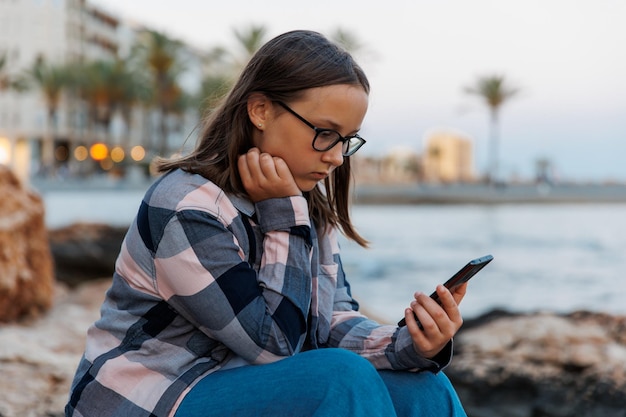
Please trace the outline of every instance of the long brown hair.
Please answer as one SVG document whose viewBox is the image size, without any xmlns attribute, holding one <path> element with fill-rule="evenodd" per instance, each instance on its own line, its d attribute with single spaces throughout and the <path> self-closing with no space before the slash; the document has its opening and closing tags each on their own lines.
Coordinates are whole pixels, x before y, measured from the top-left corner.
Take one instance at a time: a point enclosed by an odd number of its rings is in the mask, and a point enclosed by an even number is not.
<svg viewBox="0 0 626 417">
<path fill-rule="evenodd" d="M 305 89 L 342 84 L 360 85 L 368 95 L 370 88 L 366 75 L 350 54 L 317 32 L 299 30 L 285 33 L 274 38 L 261 47 L 250 60 L 236 83 L 220 105 L 205 118 L 201 135 L 195 149 L 188 155 L 178 158 L 156 161 L 157 171 L 163 172 L 178 168 L 201 175 L 212 181 L 227 192 L 239 194 L 246 194 L 239 175 L 237 163 L 238 156 L 246 152 L 252 147 L 252 124 L 248 117 L 247 102 L 252 93 L 262 93 L 271 100 L 288 102 L 300 97 Z M 363 246 L 367 246 L 367 241 L 358 234 L 351 222 L 349 208 L 351 178 L 350 157 L 345 157 L 343 165 L 337 168 L 325 181 L 325 193 L 318 187 L 305 194 L 311 217 L 318 226 L 339 226 L 345 236 Z"/>
</svg>

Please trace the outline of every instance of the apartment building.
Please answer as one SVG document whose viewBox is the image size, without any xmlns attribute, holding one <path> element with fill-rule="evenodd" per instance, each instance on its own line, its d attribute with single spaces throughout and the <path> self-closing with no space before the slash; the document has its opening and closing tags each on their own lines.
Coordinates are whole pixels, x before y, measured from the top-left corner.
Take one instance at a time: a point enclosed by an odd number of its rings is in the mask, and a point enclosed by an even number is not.
<svg viewBox="0 0 626 417">
<path fill-rule="evenodd" d="M 0 60 L 4 55 L 5 61 L 0 74 L 13 79 L 31 68 L 38 60 L 55 65 L 113 59 L 126 56 L 139 36 L 147 31 L 145 27 L 125 21 L 111 12 L 98 7 L 85 0 L 0 0 Z M 59 172 L 73 172 L 80 175 L 87 163 L 73 156 L 77 147 L 86 148 L 102 140 L 102 135 L 88 126 L 88 110 L 78 97 L 62 94 L 57 109 L 52 118 L 42 91 L 36 88 L 24 91 L 2 88 L 0 92 L 0 163 L 9 164 L 23 181 L 34 175 L 55 175 Z M 109 140 L 111 146 L 124 146 L 128 149 L 136 144 L 150 147 L 159 122 L 154 110 L 144 108 L 133 110 L 132 126 L 124 126 L 119 114 L 114 115 Z M 186 89 L 197 89 L 201 83 L 202 52 L 190 48 L 182 48 L 188 73 L 182 77 L 181 84 Z M 197 113 L 190 111 L 189 115 L 169 123 L 174 125 L 167 140 L 169 149 L 179 148 L 197 121 Z"/>
<path fill-rule="evenodd" d="M 424 144 L 424 152 L 422 158 L 423 180 L 426 182 L 440 182 L 444 183 L 461 182 L 470 182 L 475 180 L 475 175 L 473 165 L 473 160 L 472 141 L 468 136 L 459 131 L 448 129 L 438 129 L 429 132 L 425 135 Z"/>
<path fill-rule="evenodd" d="M 83 0 L 0 0 L 0 56 L 6 57 L 3 71 L 7 77 L 15 79 L 31 68 L 38 60 L 55 65 L 98 58 L 111 58 L 116 55 L 118 44 L 117 28 L 119 24 L 118 19 L 90 6 Z M 56 147 L 60 144 L 69 144 L 80 132 L 80 108 L 63 95 L 53 119 L 50 115 L 41 90 L 33 89 L 19 91 L 4 89 L 0 94 L 0 144 L 4 149 L 4 163 L 8 163 L 23 180 L 39 169 L 47 158 L 50 163 L 54 157 Z"/>
</svg>

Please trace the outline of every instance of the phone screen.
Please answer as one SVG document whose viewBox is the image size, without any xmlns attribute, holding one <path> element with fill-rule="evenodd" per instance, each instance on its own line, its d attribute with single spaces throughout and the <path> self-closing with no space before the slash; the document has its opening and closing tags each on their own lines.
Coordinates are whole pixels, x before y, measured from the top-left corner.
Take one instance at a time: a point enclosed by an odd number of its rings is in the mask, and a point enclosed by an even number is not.
<svg viewBox="0 0 626 417">
<path fill-rule="evenodd" d="M 470 279 L 479 271 L 490 262 L 494 259 L 492 255 L 485 255 L 485 256 L 471 260 L 462 268 L 443 284 L 447 288 L 451 290 L 460 285 L 466 282 Z M 441 305 L 438 294 L 434 290 L 430 297 Z M 403 318 L 398 322 L 398 326 L 405 326 L 407 321 Z M 422 329 L 421 325 L 418 319 L 418 324 Z"/>
</svg>

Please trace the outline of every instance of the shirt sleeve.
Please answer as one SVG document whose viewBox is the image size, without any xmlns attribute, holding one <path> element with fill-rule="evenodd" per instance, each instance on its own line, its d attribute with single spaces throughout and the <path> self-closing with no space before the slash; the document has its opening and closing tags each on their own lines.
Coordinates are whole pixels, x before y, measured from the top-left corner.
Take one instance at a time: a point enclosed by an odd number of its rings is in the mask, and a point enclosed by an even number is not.
<svg viewBox="0 0 626 417">
<path fill-rule="evenodd" d="M 413 371 L 426 370 L 434 372 L 440 371 L 450 363 L 452 356 L 452 340 L 447 344 L 441 352 L 431 359 L 420 356 L 413 347 L 413 343 L 406 326 L 402 327 L 382 324 L 368 318 L 358 311 L 359 305 L 352 297 L 350 287 L 342 267 L 335 233 L 328 233 L 319 239 L 331 239 L 325 246 L 335 248 L 333 258 L 338 265 L 337 272 L 337 283 L 334 301 L 333 316 L 331 322 L 331 330 L 330 345 L 350 350 L 366 358 L 378 369 L 409 370 Z"/>
<path fill-rule="evenodd" d="M 205 211 L 185 209 L 176 212 L 165 227 L 155 255 L 155 273 L 160 294 L 181 314 L 210 337 L 224 344 L 242 358 L 251 363 L 267 363 L 292 355 L 300 350 L 305 338 L 307 313 L 310 304 L 311 284 L 310 255 L 311 251 L 310 224 L 306 200 L 302 196 L 267 200 L 256 205 L 257 213 L 264 235 L 261 267 L 258 273 L 244 260 L 249 247 L 238 241 L 233 231 L 233 225 L 240 221 L 235 213 L 231 222 Z"/>
</svg>

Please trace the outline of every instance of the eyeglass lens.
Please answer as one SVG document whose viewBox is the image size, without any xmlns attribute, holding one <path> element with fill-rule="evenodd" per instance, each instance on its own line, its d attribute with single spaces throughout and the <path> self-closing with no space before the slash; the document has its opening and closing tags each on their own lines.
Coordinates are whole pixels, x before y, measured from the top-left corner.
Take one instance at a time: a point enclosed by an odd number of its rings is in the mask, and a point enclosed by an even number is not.
<svg viewBox="0 0 626 417">
<path fill-rule="evenodd" d="M 365 142 L 359 137 L 343 138 L 337 131 L 318 129 L 313 145 L 314 149 L 321 151 L 326 151 L 336 146 L 338 142 L 342 141 L 342 154 L 345 156 L 349 156 L 356 152 Z"/>
</svg>

